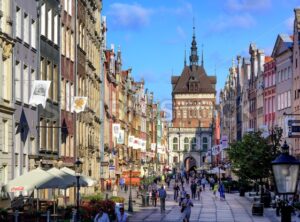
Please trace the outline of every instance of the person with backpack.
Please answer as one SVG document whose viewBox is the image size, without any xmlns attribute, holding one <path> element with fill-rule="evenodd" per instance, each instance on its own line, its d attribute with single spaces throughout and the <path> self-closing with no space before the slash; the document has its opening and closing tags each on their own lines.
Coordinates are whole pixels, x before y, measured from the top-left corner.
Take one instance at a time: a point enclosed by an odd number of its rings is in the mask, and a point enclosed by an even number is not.
<svg viewBox="0 0 300 222">
<path fill-rule="evenodd" d="M 165 210 L 165 200 L 167 196 L 166 189 L 165 191 L 163 184 L 159 190 L 159 195 L 161 208 L 161 212 L 162 214 Z"/>
<path fill-rule="evenodd" d="M 184 215 L 184 217 L 183 221 L 185 222 L 189 222 L 189 221 L 191 214 L 191 207 L 193 207 L 193 203 L 190 198 L 190 195 L 188 194 L 186 194 L 186 196 L 184 200 L 183 201 L 181 207 L 182 205 L 181 211 Z"/>
</svg>

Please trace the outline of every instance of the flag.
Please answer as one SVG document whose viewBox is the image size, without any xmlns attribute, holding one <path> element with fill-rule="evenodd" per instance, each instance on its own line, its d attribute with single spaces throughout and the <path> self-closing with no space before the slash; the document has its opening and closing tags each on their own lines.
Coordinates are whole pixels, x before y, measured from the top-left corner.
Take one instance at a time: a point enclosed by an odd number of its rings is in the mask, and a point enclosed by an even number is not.
<svg viewBox="0 0 300 222">
<path fill-rule="evenodd" d="M 87 101 L 87 97 L 72 97 L 72 101 L 71 112 L 74 112 L 79 113 L 83 111 L 84 111 Z"/>
<path fill-rule="evenodd" d="M 38 80 L 34 80 L 33 85 L 31 90 L 31 94 L 29 102 L 29 104 L 34 105 L 42 104 L 42 105 L 45 109 L 46 105 L 46 103 L 48 95 L 49 88 L 51 83 L 51 81 Z"/>
<path fill-rule="evenodd" d="M 124 144 L 124 130 L 119 130 L 119 133 L 117 139 L 117 144 Z"/>
<path fill-rule="evenodd" d="M 114 123 L 113 125 L 112 123 L 113 132 L 113 136 L 114 138 L 118 138 L 120 130 L 120 124 L 116 123 Z"/>
<path fill-rule="evenodd" d="M 129 147 L 133 147 L 134 141 L 134 136 L 130 135 L 128 137 L 128 145 Z"/>
<path fill-rule="evenodd" d="M 27 119 L 23 108 L 22 111 L 20 118 L 20 120 L 17 130 L 16 134 L 21 133 L 20 138 L 21 136 L 21 140 L 24 144 L 25 143 L 29 132 L 29 127 Z"/>
</svg>

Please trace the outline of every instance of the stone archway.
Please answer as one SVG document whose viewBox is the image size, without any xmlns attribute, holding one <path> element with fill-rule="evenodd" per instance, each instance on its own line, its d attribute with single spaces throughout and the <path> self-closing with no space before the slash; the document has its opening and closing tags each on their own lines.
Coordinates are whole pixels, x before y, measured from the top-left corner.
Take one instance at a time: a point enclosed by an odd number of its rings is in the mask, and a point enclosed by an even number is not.
<svg viewBox="0 0 300 222">
<path fill-rule="evenodd" d="M 196 170 L 197 167 L 197 163 L 194 157 L 193 156 L 189 156 L 185 158 L 184 165 L 186 171 L 195 170 Z"/>
</svg>

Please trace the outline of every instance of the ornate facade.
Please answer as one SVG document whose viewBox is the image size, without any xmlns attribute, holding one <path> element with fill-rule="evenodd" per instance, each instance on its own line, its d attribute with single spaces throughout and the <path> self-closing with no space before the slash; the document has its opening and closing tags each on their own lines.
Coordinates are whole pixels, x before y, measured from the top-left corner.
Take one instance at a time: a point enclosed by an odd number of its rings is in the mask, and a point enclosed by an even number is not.
<svg viewBox="0 0 300 222">
<path fill-rule="evenodd" d="M 208 76 L 204 68 L 203 55 L 202 53 L 202 58 L 201 65 L 198 65 L 198 58 L 196 38 L 194 32 L 192 42 L 190 60 L 190 65 L 186 65 L 186 60 L 184 63 L 184 68 L 180 76 L 172 76 L 172 109 L 173 113 L 172 126 L 169 130 L 169 147 L 172 147 L 173 152 L 177 152 L 177 156 L 173 156 L 174 160 L 173 162 L 177 162 L 179 167 L 188 170 L 194 167 L 203 165 L 205 158 L 205 152 L 210 149 L 212 145 L 213 125 L 213 121 L 216 99 L 216 92 L 215 88 L 216 80 L 216 76 Z"/>
</svg>

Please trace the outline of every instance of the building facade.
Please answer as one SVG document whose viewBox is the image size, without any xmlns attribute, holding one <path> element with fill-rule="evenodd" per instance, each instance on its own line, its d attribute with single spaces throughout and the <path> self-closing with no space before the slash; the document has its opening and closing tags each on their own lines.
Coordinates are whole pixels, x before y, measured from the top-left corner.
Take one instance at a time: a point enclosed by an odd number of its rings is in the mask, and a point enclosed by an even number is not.
<svg viewBox="0 0 300 222">
<path fill-rule="evenodd" d="M 205 152 L 211 148 L 213 139 L 213 118 L 216 100 L 216 92 L 215 88 L 216 80 L 216 76 L 208 76 L 204 68 L 203 55 L 202 56 L 201 64 L 197 64 L 199 60 L 198 56 L 196 38 L 194 32 L 191 49 L 190 62 L 188 66 L 184 61 L 184 67 L 181 76 L 172 76 L 172 110 L 173 114 L 172 121 L 172 126 L 169 130 L 169 145 L 174 153 L 173 162 L 178 164 L 175 168 L 189 170 L 201 166 L 205 161 Z"/>
</svg>

